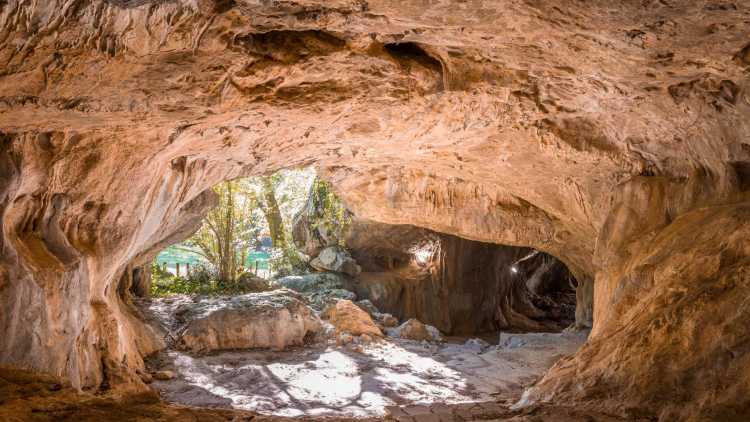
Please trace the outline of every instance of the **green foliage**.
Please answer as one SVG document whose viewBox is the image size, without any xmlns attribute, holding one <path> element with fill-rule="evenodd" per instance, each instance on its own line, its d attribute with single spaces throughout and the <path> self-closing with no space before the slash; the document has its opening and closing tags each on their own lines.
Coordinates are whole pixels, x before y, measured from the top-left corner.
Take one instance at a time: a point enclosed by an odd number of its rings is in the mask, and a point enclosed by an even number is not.
<svg viewBox="0 0 750 422">
<path fill-rule="evenodd" d="M 284 243 L 274 250 L 269 261 L 272 270 L 275 276 L 280 277 L 291 275 L 304 273 L 308 271 L 307 263 L 303 261 L 295 245 L 291 240 L 291 235 L 284 238 Z"/>
<path fill-rule="evenodd" d="M 291 230 L 293 215 L 306 201 L 306 193 L 313 173 L 310 169 L 300 171 L 291 170 L 281 171 L 269 176 L 262 176 L 256 179 L 255 184 L 260 206 L 265 216 L 274 245 L 270 261 L 271 269 L 276 277 L 306 272 L 307 264 L 302 260 L 293 240 Z"/>
<path fill-rule="evenodd" d="M 313 229 L 323 229 L 328 234 L 328 238 L 335 239 L 343 248 L 345 235 L 349 229 L 352 219 L 352 215 L 346 208 L 343 203 L 335 194 L 329 183 L 316 177 L 313 183 L 312 194 L 313 206 L 316 211 L 316 215 L 310 216 L 311 220 L 310 223 Z"/>
<path fill-rule="evenodd" d="M 164 270 L 156 264 L 152 264 L 152 276 L 151 293 L 152 297 L 162 297 L 177 294 L 195 294 L 213 296 L 246 294 L 246 293 L 266 291 L 270 289 L 269 282 L 248 272 L 240 274 L 235 281 L 219 281 L 216 273 L 209 268 L 200 266 L 192 270 L 187 277 L 176 276 Z"/>
<path fill-rule="evenodd" d="M 244 181 L 227 181 L 216 186 L 214 190 L 217 194 L 219 201 L 218 205 L 209 212 L 204 219 L 201 228 L 185 243 L 197 248 L 198 253 L 204 257 L 216 271 L 216 279 L 225 283 L 234 281 L 238 274 L 251 247 L 257 243 L 257 238 L 261 230 L 260 219 L 257 214 L 258 202 L 253 191 L 249 189 Z"/>
<path fill-rule="evenodd" d="M 291 223 L 293 216 L 306 201 L 310 184 L 314 177 L 314 171 L 310 168 L 299 170 L 283 170 L 269 176 L 261 176 L 224 182 L 214 188 L 219 200 L 218 205 L 207 214 L 200 229 L 182 245 L 209 263 L 205 269 L 191 264 L 190 276 L 178 277 L 154 266 L 152 290 L 154 296 L 182 293 L 187 294 L 223 294 L 242 293 L 259 288 L 261 281 L 251 279 L 255 275 L 243 272 L 246 259 L 258 243 L 262 232 L 268 231 L 274 242 L 269 262 L 271 271 L 277 276 L 303 273 L 308 269 L 292 240 Z M 341 221 L 341 212 L 334 207 L 329 210 Z M 328 198 L 326 203 L 341 204 Z"/>
<path fill-rule="evenodd" d="M 151 295 L 154 297 L 160 297 L 175 294 L 190 294 L 198 292 L 209 287 L 208 285 L 204 285 L 197 279 L 190 279 L 176 276 L 163 269 L 157 264 L 153 262 L 151 269 L 152 276 L 151 289 Z"/>
</svg>

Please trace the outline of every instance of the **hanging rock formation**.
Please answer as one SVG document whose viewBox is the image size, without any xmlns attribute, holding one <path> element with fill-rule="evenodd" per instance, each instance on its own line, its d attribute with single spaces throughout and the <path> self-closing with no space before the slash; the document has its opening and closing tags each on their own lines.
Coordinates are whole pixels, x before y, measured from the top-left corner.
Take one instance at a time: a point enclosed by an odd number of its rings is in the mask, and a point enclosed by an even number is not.
<svg viewBox="0 0 750 422">
<path fill-rule="evenodd" d="M 593 298 L 593 330 L 588 344 L 572 358 L 558 363 L 525 400 L 596 406 L 611 414 L 636 414 L 649 417 L 733 420 L 750 414 L 747 286 L 750 171 L 749 37 L 750 4 L 742 1 L 534 1 L 393 2 L 377 0 L 217 1 L 9 0 L 0 2 L 0 302 L 0 364 L 63 375 L 78 388 L 145 388 L 135 373 L 157 345 L 118 288 L 124 273 L 163 245 L 183 238 L 213 200 L 208 189 L 218 181 L 312 163 L 357 216 L 389 224 L 409 224 L 477 241 L 535 248 L 561 259 Z"/>
</svg>

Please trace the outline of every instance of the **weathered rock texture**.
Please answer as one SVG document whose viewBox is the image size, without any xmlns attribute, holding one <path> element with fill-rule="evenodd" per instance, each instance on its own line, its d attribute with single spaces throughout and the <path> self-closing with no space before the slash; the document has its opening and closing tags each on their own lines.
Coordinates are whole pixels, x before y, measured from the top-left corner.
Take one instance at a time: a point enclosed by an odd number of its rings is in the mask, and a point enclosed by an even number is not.
<svg viewBox="0 0 750 422">
<path fill-rule="evenodd" d="M 747 331 L 747 238 L 733 236 L 746 230 L 750 184 L 749 3 L 741 1 L 534 1 L 395 2 L 378 0 L 170 1 L 11 0 L 0 3 L 0 302 L 0 363 L 63 375 L 79 388 L 140 385 L 134 373 L 152 344 L 118 292 L 123 273 L 165 242 L 177 240 L 213 200 L 207 188 L 223 179 L 314 163 L 356 215 L 390 224 L 407 223 L 474 240 L 531 247 L 561 258 L 579 280 L 593 280 L 593 329 L 589 345 L 540 383 L 538 397 L 553 400 L 590 398 L 613 414 L 637 408 L 650 415 L 732 415 L 748 413 Z"/>
<path fill-rule="evenodd" d="M 271 292 L 253 293 L 230 298 L 212 299 L 207 298 L 191 304 L 181 310 L 180 317 L 186 322 L 177 344 L 180 348 L 199 353 L 221 350 L 263 348 L 282 350 L 290 346 L 302 345 L 306 340 L 314 337 L 322 328 L 321 322 L 314 312 L 289 290 L 276 290 Z"/>
<path fill-rule="evenodd" d="M 334 327 L 337 333 L 347 333 L 356 336 L 365 335 L 380 337 L 384 334 L 374 322 L 370 315 L 352 302 L 348 300 L 339 300 L 336 304 L 328 308 L 324 313 L 323 317 L 329 321 Z"/>
</svg>

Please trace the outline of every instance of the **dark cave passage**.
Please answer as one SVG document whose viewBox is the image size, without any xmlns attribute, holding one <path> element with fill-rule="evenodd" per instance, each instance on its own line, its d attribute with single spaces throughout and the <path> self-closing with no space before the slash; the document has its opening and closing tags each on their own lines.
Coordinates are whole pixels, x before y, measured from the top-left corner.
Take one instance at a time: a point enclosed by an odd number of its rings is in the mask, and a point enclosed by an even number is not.
<svg viewBox="0 0 750 422">
<path fill-rule="evenodd" d="M 395 226 L 359 221 L 352 228 L 347 244 L 363 271 L 357 278 L 354 288 L 359 296 L 369 298 L 376 306 L 402 319 L 415 318 L 432 325 L 450 335 L 470 335 L 500 331 L 529 332 L 557 332 L 575 323 L 576 291 L 577 282 L 564 263 L 552 256 L 532 249 L 479 242 L 406 225 Z"/>
</svg>

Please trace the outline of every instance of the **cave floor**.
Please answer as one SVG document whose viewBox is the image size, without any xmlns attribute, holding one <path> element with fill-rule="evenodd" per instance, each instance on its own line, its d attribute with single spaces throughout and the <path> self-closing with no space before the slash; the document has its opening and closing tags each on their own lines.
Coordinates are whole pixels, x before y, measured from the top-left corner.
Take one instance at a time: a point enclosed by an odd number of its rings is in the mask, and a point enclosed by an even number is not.
<svg viewBox="0 0 750 422">
<path fill-rule="evenodd" d="M 398 407 L 417 413 L 434 406 L 492 402 L 507 405 L 518 399 L 524 389 L 562 356 L 572 354 L 585 340 L 587 332 L 560 334 L 514 334 L 501 346 L 481 347 L 477 344 L 452 342 L 430 343 L 389 338 L 369 344 L 340 346 L 324 343 L 282 351 L 230 351 L 201 356 L 194 356 L 174 350 L 164 352 L 150 364 L 156 369 L 174 371 L 176 378 L 166 381 L 156 381 L 152 384 L 168 402 L 192 406 L 242 409 L 267 415 L 281 416 L 381 417 L 390 413 L 406 417 Z"/>
<path fill-rule="evenodd" d="M 448 405 L 438 403 L 429 406 L 415 405 L 400 407 L 385 417 L 357 418 L 339 417 L 314 417 L 306 416 L 291 418 L 276 416 L 259 415 L 253 412 L 234 409 L 202 408 L 171 404 L 161 400 L 153 390 L 134 393 L 101 392 L 89 393 L 76 391 L 57 377 L 0 366 L 0 422 L 145 422 L 150 421 L 173 422 L 195 421 L 202 422 L 296 421 L 359 422 L 387 420 L 403 422 L 454 421 L 458 422 L 482 420 L 525 422 L 618 422 L 626 420 L 576 407 L 567 407 L 555 405 L 536 405 L 516 412 L 497 402 L 467 403 Z"/>
</svg>

